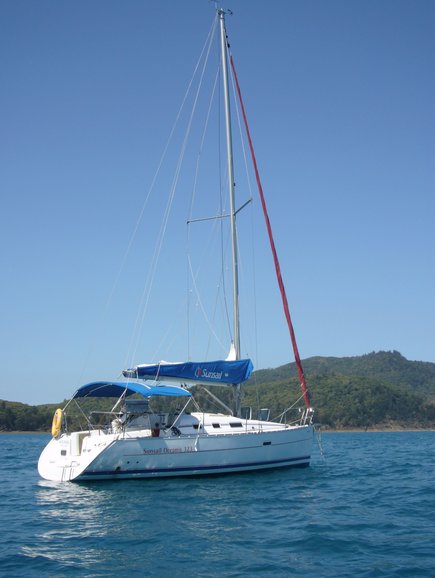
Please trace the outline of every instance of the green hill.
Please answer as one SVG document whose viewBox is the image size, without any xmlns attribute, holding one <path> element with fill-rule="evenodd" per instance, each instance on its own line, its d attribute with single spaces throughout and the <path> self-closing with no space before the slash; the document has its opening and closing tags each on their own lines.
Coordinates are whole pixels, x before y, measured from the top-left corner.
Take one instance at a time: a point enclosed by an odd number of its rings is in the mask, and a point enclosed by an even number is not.
<svg viewBox="0 0 435 578">
<path fill-rule="evenodd" d="M 327 428 L 341 429 L 346 428 L 383 428 L 388 427 L 435 428 L 435 363 L 409 361 L 396 351 L 390 352 L 380 351 L 361 356 L 341 358 L 329 357 L 312 357 L 303 361 L 311 401 L 315 411 L 315 421 Z M 290 422 L 298 417 L 303 404 L 302 400 L 295 402 L 301 395 L 296 373 L 295 363 L 291 363 L 276 368 L 255 371 L 245 387 L 244 405 L 252 407 L 253 415 L 261 408 L 270 408 L 272 420 L 278 417 L 283 408 L 289 408 L 285 416 L 286 421 Z M 64 403 L 35 406 L 0 400 L 0 431 L 50 431 L 53 413 L 58 406 L 63 407 Z M 226 403 L 230 403 L 231 393 L 227 387 L 224 396 Z M 200 392 L 196 392 L 195 397 L 206 402 L 208 398 Z M 216 409 L 209 405 L 206 409 Z"/>
<path fill-rule="evenodd" d="M 416 392 L 430 397 L 435 400 L 435 363 L 416 361 L 409 361 L 397 351 L 388 352 L 380 351 L 360 356 L 339 358 L 335 357 L 314 357 L 308 358 L 303 361 L 304 370 L 307 377 L 335 375 L 356 375 L 367 378 L 381 380 L 396 385 L 401 385 L 412 388 Z M 257 379 L 260 383 L 264 380 L 279 381 L 289 376 L 293 377 L 297 376 L 295 362 L 272 369 L 260 370 L 256 372 Z"/>
<path fill-rule="evenodd" d="M 55 405 L 48 405 L 32 406 L 22 403 L 0 400 L 0 432 L 17 431 L 50 431 L 53 414 L 57 406 Z"/>
<path fill-rule="evenodd" d="M 304 360 L 303 364 L 312 404 L 316 411 L 316 420 L 324 426 L 333 428 L 400 427 L 435 427 L 435 364 L 417 361 L 409 361 L 396 351 L 390 352 L 380 351 L 361 356 L 343 358 L 325 357 L 314 357 Z M 247 386 L 260 392 L 249 391 L 245 401 L 253 401 L 255 396 L 269 403 L 273 413 L 278 411 L 278 402 L 291 392 L 295 395 L 298 389 L 295 364 L 291 363 L 274 369 L 261 370 L 254 373 Z"/>
</svg>

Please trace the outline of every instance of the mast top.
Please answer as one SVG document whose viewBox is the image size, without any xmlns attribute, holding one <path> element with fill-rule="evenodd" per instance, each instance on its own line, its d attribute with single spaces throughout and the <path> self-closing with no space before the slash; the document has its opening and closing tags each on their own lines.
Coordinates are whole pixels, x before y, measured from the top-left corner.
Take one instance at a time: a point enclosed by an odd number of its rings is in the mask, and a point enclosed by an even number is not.
<svg viewBox="0 0 435 578">
<path fill-rule="evenodd" d="M 219 15 L 223 15 L 227 14 L 232 15 L 233 13 L 230 9 L 226 9 L 226 10 L 220 7 L 221 8 L 217 8 L 217 12 Z"/>
</svg>

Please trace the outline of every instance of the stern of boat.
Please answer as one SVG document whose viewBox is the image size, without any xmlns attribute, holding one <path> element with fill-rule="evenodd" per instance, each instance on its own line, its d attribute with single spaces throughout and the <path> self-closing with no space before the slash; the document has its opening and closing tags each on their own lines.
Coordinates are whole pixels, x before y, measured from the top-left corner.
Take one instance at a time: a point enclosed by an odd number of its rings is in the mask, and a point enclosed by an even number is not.
<svg viewBox="0 0 435 578">
<path fill-rule="evenodd" d="M 52 438 L 42 452 L 38 461 L 38 471 L 41 477 L 47 480 L 54 481 L 70 481 L 76 479 L 90 464 L 97 457 L 113 442 L 113 436 L 106 435 L 98 431 L 74 432 L 69 434 L 65 433 L 56 438 Z"/>
</svg>

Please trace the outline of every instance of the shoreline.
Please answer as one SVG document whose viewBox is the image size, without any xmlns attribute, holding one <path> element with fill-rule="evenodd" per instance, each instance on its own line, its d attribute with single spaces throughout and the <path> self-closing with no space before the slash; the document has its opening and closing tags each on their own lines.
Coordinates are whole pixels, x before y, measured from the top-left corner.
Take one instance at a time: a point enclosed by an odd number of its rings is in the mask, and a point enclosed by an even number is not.
<svg viewBox="0 0 435 578">
<path fill-rule="evenodd" d="M 5 434 L 23 435 L 24 434 L 38 434 L 45 435 L 50 434 L 50 431 L 16 431 L 18 430 L 10 431 L 6 431 L 2 430 L 1 432 L 0 430 L 0 435 Z"/>
<path fill-rule="evenodd" d="M 353 428 L 333 429 L 316 426 L 315 431 L 323 433 L 395 433 L 404 432 L 409 433 L 416 432 L 434 432 L 435 428 L 422 427 L 422 428 L 415 427 L 411 428 L 402 427 L 398 426 L 381 428 L 383 427 L 375 428 L 377 427 L 369 428 Z M 30 434 L 51 435 L 51 431 L 21 431 L 17 430 L 11 431 L 5 431 L 0 431 L 0 435 L 5 434 L 23 435 Z"/>
<path fill-rule="evenodd" d="M 396 428 L 367 428 L 369 429 L 361 428 L 332 429 L 317 428 L 322 433 L 398 433 L 402 432 L 407 433 L 430 432 L 435 430 L 434 428 L 429 428 L 425 427 L 419 428 L 404 428 L 398 427 Z"/>
</svg>

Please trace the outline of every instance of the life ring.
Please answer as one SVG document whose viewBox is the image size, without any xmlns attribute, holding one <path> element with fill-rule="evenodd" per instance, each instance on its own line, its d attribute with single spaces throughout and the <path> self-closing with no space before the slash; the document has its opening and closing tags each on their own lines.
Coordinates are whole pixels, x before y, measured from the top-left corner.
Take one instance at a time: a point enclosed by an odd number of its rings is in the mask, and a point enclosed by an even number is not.
<svg viewBox="0 0 435 578">
<path fill-rule="evenodd" d="M 52 428 L 51 433 L 54 438 L 58 437 L 59 434 L 61 430 L 63 419 L 63 413 L 62 409 L 58 408 L 55 412 L 54 417 L 53 415 Z"/>
</svg>

